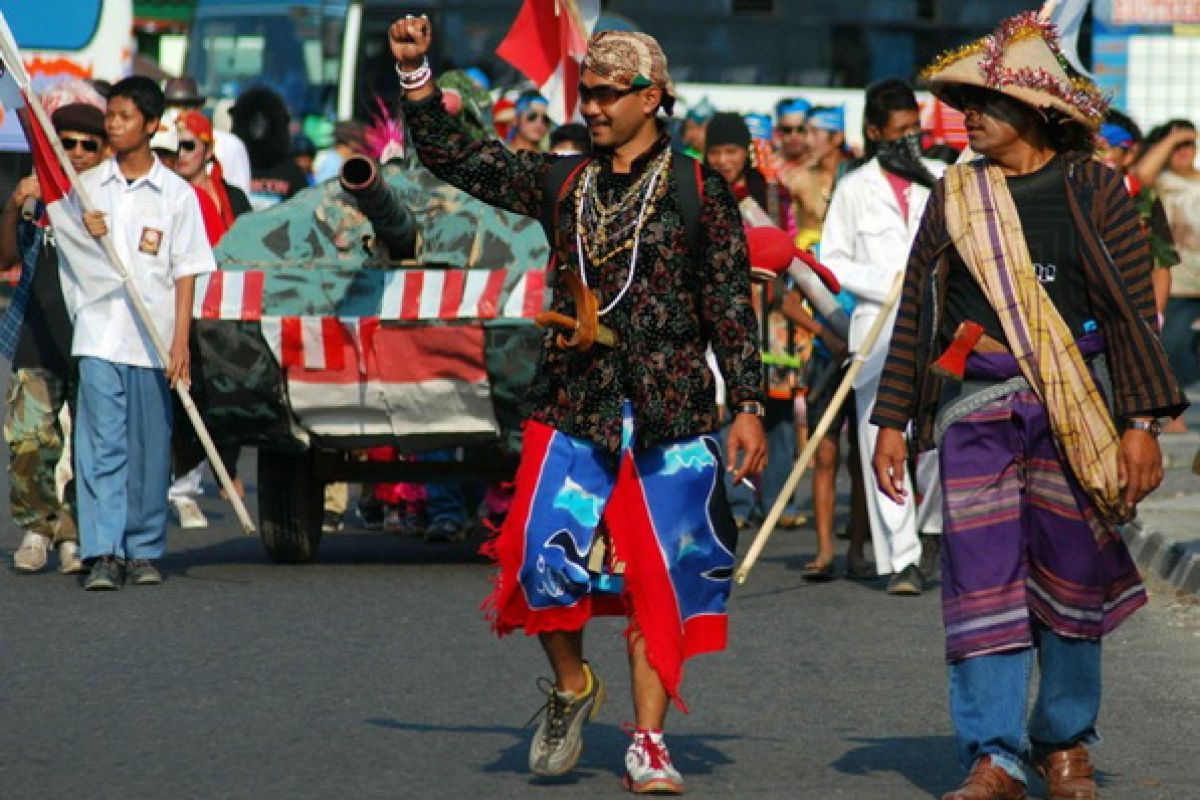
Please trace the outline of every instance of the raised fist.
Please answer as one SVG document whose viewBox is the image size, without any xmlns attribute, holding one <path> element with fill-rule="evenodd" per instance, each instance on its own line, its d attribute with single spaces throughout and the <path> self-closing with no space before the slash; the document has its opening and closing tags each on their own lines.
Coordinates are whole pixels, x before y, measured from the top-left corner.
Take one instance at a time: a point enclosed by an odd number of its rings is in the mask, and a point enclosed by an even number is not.
<svg viewBox="0 0 1200 800">
<path fill-rule="evenodd" d="M 391 24 L 388 31 L 389 43 L 393 55 L 401 70 L 410 71 L 418 69 L 427 55 L 431 40 L 431 23 L 426 15 L 417 16 L 407 15 Z"/>
</svg>

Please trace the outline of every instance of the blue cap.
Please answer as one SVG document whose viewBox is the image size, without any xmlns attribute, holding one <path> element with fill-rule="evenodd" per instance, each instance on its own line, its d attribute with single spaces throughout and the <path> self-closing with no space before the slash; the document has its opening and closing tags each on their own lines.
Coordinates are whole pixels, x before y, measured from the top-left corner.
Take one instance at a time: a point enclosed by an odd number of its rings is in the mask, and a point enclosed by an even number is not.
<svg viewBox="0 0 1200 800">
<path fill-rule="evenodd" d="M 835 107 L 813 107 L 810 111 L 807 121 L 808 127 L 833 132 L 844 133 L 845 127 L 845 110 L 843 106 Z"/>
<path fill-rule="evenodd" d="M 478 67 L 468 67 L 462 71 L 469 77 L 486 90 L 490 90 L 491 86 L 490 78 Z"/>
<path fill-rule="evenodd" d="M 693 123 L 702 124 L 710 120 L 716 112 L 715 108 L 706 95 L 696 104 L 690 107 L 685 118 Z"/>
<path fill-rule="evenodd" d="M 808 101 L 802 98 L 787 98 L 778 102 L 775 109 L 777 119 L 787 115 L 800 113 L 807 116 L 812 108 L 812 104 Z"/>
<path fill-rule="evenodd" d="M 532 106 L 538 104 L 548 107 L 549 103 L 547 99 L 538 92 L 530 90 L 522 93 L 517 99 L 514 104 L 517 115 L 525 114 Z"/>
<path fill-rule="evenodd" d="M 762 113 L 751 113 L 745 115 L 744 118 L 747 126 L 753 139 L 771 140 L 772 136 L 772 120 L 770 115 Z"/>
<path fill-rule="evenodd" d="M 1132 147 L 1136 142 L 1134 135 L 1122 126 L 1112 123 L 1103 123 L 1100 128 L 1100 134 L 1110 147 L 1128 149 Z"/>
</svg>

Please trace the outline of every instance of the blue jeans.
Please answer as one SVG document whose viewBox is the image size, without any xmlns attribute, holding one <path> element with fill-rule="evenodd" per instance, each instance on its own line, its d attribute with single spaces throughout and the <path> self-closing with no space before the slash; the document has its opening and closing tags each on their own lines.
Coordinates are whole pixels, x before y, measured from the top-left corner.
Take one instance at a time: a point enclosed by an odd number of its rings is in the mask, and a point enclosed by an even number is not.
<svg viewBox="0 0 1200 800">
<path fill-rule="evenodd" d="M 469 516 L 464 489 L 464 482 L 459 480 L 425 484 L 426 500 L 426 510 L 429 523 L 447 522 L 460 526 L 468 525 Z M 425 452 L 417 456 L 419 461 L 428 462 L 453 462 L 458 460 L 455 448 Z"/>
<path fill-rule="evenodd" d="M 758 483 L 759 489 L 756 494 L 743 484 L 734 484 L 727 473 L 726 480 L 726 492 L 733 515 L 738 519 L 749 520 L 755 516 L 766 517 L 783 488 L 795 462 L 796 441 L 793 404 L 791 400 L 768 399 L 765 404 L 766 416 L 763 421 L 768 453 L 768 463 Z M 725 425 L 721 433 L 722 448 L 727 447 L 729 425 Z M 789 501 L 784 513 L 794 513 L 794 499 Z"/>
<path fill-rule="evenodd" d="M 1197 341 L 1200 336 L 1192 329 L 1192 325 L 1200 316 L 1200 298 L 1170 298 L 1164 312 L 1164 323 L 1161 338 L 1169 363 L 1173 370 L 1181 387 L 1186 388 L 1200 380 L 1200 362 Z"/>
<path fill-rule="evenodd" d="M 1017 779 L 1027 783 L 1024 766 L 1035 753 L 1099 741 L 1095 729 L 1101 697 L 1101 642 L 1062 637 L 1034 622 L 1035 647 L 1022 650 L 969 658 L 949 664 L 950 711 L 956 734 L 958 755 L 966 770 L 979 758 L 986 755 Z M 1037 701 L 1026 725 L 1025 712 L 1035 652 L 1040 673 Z"/>
<path fill-rule="evenodd" d="M 123 559 L 156 559 L 164 555 L 171 469 L 171 438 L 172 410 L 170 393 L 163 369 L 141 368 L 85 356 L 79 363 L 79 384 L 74 436 L 74 459 L 81 555 L 85 560 L 107 555 Z"/>
</svg>

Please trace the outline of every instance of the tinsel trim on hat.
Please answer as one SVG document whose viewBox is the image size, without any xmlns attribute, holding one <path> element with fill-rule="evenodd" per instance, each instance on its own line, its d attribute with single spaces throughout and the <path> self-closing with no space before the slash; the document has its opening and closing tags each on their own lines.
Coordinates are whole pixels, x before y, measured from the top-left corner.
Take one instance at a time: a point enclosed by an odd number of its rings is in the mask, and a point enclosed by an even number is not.
<svg viewBox="0 0 1200 800">
<path fill-rule="evenodd" d="M 1044 70 L 1025 67 L 1014 70 L 1004 68 L 1003 59 L 1005 49 L 1018 42 L 1038 37 L 1044 40 L 1063 70 L 1070 76 L 1073 71 L 1060 49 L 1057 27 L 1050 21 L 1040 19 L 1038 12 L 1030 11 L 1005 19 L 995 33 L 956 49 L 945 52 L 920 73 L 921 80 L 928 81 L 962 59 L 984 54 L 979 67 L 986 86 L 997 89 L 1008 85 L 1049 93 L 1076 109 L 1095 124 L 1099 124 L 1108 109 L 1109 101 L 1091 81 L 1075 76 L 1069 78 L 1069 83 L 1065 83 Z"/>
</svg>

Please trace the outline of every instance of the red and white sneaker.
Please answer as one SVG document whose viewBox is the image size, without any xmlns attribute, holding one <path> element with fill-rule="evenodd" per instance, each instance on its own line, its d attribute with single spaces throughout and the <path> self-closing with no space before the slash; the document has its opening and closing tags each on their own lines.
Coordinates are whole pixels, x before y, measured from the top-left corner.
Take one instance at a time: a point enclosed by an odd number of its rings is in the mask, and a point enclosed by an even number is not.
<svg viewBox="0 0 1200 800">
<path fill-rule="evenodd" d="M 674 768 L 661 731 L 652 731 L 638 728 L 633 731 L 633 741 L 627 750 L 625 757 L 626 773 L 623 779 L 623 783 L 626 789 L 635 794 L 669 794 L 676 795 L 684 793 L 684 781 L 679 772 Z"/>
</svg>

